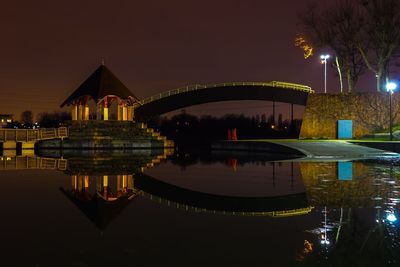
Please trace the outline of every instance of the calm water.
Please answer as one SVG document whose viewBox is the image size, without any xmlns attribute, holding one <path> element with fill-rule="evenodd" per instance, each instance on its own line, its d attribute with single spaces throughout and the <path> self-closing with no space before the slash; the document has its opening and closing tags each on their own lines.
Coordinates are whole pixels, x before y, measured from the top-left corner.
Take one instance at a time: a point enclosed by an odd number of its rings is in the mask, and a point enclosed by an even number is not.
<svg viewBox="0 0 400 267">
<path fill-rule="evenodd" d="M 0 231 L 0 266 L 279 266 L 400 266 L 400 257 L 398 213 L 400 168 L 396 158 L 375 161 L 335 162 L 312 162 L 283 160 L 273 161 L 273 157 L 266 155 L 176 152 L 168 156 L 163 152 L 136 151 L 131 153 L 101 153 L 65 154 L 62 160 L 47 159 L 58 154 L 52 151 L 46 157 L 6 156 L 0 157 L 1 212 Z"/>
</svg>

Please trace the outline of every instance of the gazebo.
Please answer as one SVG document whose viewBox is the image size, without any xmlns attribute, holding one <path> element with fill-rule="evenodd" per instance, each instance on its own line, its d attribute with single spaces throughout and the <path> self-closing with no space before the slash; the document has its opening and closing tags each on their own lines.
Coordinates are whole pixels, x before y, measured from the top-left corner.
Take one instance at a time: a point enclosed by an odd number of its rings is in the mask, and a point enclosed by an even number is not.
<svg viewBox="0 0 400 267">
<path fill-rule="evenodd" d="M 90 120 L 90 115 L 89 101 L 92 100 L 96 103 L 96 120 L 109 120 L 109 108 L 114 101 L 117 105 L 117 120 L 124 121 L 133 120 L 134 116 L 133 104 L 139 101 L 137 97 L 103 64 L 92 74 L 61 104 L 61 108 L 66 105 L 71 106 L 71 114 L 72 120 Z"/>
</svg>

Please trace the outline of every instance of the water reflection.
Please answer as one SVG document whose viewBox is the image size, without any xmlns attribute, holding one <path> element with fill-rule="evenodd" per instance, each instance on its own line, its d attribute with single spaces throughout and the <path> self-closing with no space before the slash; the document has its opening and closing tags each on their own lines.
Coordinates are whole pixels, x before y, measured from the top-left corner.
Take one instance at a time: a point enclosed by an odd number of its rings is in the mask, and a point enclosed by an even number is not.
<svg viewBox="0 0 400 267">
<path fill-rule="evenodd" d="M 70 177 L 69 183 L 60 187 L 62 194 L 81 211 L 98 228 L 103 231 L 133 202 L 145 199 L 166 208 L 168 212 L 178 211 L 188 215 L 195 213 L 207 216 L 214 216 L 217 221 L 219 215 L 238 216 L 259 216 L 266 229 L 276 224 L 270 220 L 279 220 L 275 242 L 289 243 L 296 247 L 296 253 L 289 249 L 285 255 L 292 260 L 291 265 L 318 266 L 328 265 L 333 266 L 384 266 L 399 265 L 399 213 L 398 206 L 400 201 L 398 179 L 400 175 L 400 167 L 392 161 L 315 162 L 278 160 L 274 162 L 272 157 L 264 155 L 251 156 L 243 154 L 238 156 L 201 154 L 193 156 L 187 153 L 174 154 L 170 151 L 144 151 L 109 153 L 105 151 L 91 151 L 83 154 L 70 151 L 61 155 L 56 152 L 49 151 L 40 156 L 0 156 L 0 171 L 43 169 L 60 171 Z M 290 231 L 290 221 L 296 221 L 296 231 L 302 235 L 293 235 L 288 238 L 279 237 L 279 232 Z M 227 183 L 236 184 L 250 195 L 239 195 L 236 187 L 229 188 Z M 185 223 L 183 215 L 179 215 L 182 223 Z M 262 234 L 263 229 L 258 229 L 258 234 Z M 221 190 L 219 183 L 226 187 Z"/>
<path fill-rule="evenodd" d="M 298 169 L 305 188 L 307 199 L 307 206 L 316 208 L 311 212 L 318 217 L 313 227 L 303 230 L 310 235 L 302 241 L 303 247 L 296 255 L 297 264 L 309 266 L 314 265 L 319 266 L 324 264 L 333 266 L 340 265 L 369 266 L 399 266 L 399 235 L 398 208 L 400 190 L 397 179 L 400 175 L 400 167 L 390 160 L 381 162 L 371 161 L 338 162 L 286 162 L 271 162 L 267 164 L 271 166 L 270 170 L 274 187 L 277 180 L 282 179 L 280 175 L 275 175 L 278 169 L 283 168 L 290 171 L 290 177 L 293 182 L 293 166 Z M 208 161 L 199 157 L 189 165 L 187 158 L 182 165 L 179 160 L 175 159 L 170 163 L 183 167 L 182 172 L 188 172 L 188 167 L 202 164 L 208 168 L 210 164 L 220 161 L 224 163 L 227 169 L 236 172 L 247 165 L 255 166 L 254 161 L 235 158 L 219 159 Z M 188 184 L 187 181 L 180 181 L 169 179 L 176 183 Z M 186 155 L 185 158 L 191 157 Z"/>
<path fill-rule="evenodd" d="M 318 249 L 317 253 L 301 259 L 313 264 L 330 264 L 334 266 L 342 264 L 358 266 L 399 265 L 398 253 L 400 248 L 398 240 L 399 236 L 397 219 L 399 195 L 397 178 L 400 168 L 390 163 L 384 165 L 373 162 L 352 162 L 345 168 L 351 167 L 346 174 L 344 179 L 340 176 L 342 164 L 334 162 L 315 163 L 301 162 L 300 167 L 310 203 L 318 207 L 315 211 L 320 213 L 321 223 L 315 228 L 307 231 L 314 235 L 314 240 Z"/>
<path fill-rule="evenodd" d="M 251 197 L 243 197 L 209 194 L 169 184 L 144 173 L 145 170 L 158 164 L 169 155 L 171 151 L 163 151 L 163 154 L 146 154 L 144 150 L 133 154 L 119 156 L 117 161 L 115 154 L 110 157 L 103 153 L 100 158 L 98 153 L 93 157 L 84 157 L 76 154 L 65 160 L 67 161 L 65 173 L 71 175 L 71 186 L 67 188 L 61 188 L 61 190 L 98 228 L 103 229 L 137 196 L 145 197 L 168 206 L 187 211 L 202 212 L 247 216 L 260 216 L 283 217 L 307 214 L 314 208 L 308 204 L 306 192 L 286 194 L 277 196 Z"/>
</svg>

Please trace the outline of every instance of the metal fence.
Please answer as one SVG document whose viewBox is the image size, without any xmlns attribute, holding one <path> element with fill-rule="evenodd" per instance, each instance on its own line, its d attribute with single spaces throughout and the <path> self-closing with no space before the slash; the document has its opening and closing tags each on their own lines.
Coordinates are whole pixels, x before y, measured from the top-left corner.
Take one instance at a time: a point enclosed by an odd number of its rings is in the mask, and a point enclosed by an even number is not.
<svg viewBox="0 0 400 267">
<path fill-rule="evenodd" d="M 10 129 L 0 128 L 0 142 L 12 141 L 17 142 L 34 142 L 40 140 L 48 139 L 63 138 L 68 137 L 68 131 L 67 127 L 61 127 L 59 128 L 54 128 L 32 129 Z"/>
</svg>

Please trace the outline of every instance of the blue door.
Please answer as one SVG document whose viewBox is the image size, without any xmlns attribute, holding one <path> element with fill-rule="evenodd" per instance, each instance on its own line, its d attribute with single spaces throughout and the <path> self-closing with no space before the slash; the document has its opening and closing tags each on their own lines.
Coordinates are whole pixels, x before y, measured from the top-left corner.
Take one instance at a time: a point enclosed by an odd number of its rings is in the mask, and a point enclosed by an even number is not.
<svg viewBox="0 0 400 267">
<path fill-rule="evenodd" d="M 352 137 L 352 120 L 338 120 L 338 139 L 351 139 Z"/>
</svg>

